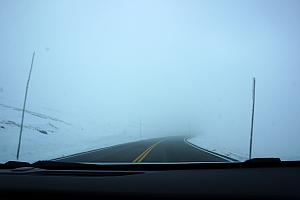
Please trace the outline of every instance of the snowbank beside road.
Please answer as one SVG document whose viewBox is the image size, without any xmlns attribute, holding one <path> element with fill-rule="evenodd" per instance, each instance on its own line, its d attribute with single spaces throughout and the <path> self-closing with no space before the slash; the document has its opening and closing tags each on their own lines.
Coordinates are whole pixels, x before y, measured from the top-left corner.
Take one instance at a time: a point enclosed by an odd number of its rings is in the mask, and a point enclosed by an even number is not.
<svg viewBox="0 0 300 200">
<path fill-rule="evenodd" d="M 46 160 L 81 152 L 119 144 L 134 141 L 141 139 L 135 135 L 131 135 L 123 131 L 117 130 L 115 134 L 106 133 L 99 127 L 98 133 L 86 135 L 88 131 L 75 124 L 75 125 L 53 117 L 43 114 L 27 111 L 25 116 L 20 155 L 20 160 L 31 162 L 39 160 Z M 0 142 L 0 163 L 16 159 L 16 154 L 20 128 L 21 114 L 21 110 L 14 107 L 1 104 L 0 107 Z"/>
</svg>

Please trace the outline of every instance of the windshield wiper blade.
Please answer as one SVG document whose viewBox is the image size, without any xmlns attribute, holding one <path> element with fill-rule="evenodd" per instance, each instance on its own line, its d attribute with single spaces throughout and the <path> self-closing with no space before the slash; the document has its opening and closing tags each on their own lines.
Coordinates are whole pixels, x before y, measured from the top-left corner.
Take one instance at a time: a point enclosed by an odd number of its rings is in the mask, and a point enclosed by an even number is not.
<svg viewBox="0 0 300 200">
<path fill-rule="evenodd" d="M 255 158 L 247 160 L 242 164 L 246 167 L 262 167 L 267 166 L 265 167 L 276 166 L 282 166 L 283 164 L 283 163 L 280 158 Z"/>
<path fill-rule="evenodd" d="M 300 161 L 282 161 L 278 158 L 256 158 L 241 162 L 215 163 L 158 163 L 142 163 L 138 164 L 126 163 L 80 163 L 72 162 L 46 161 L 38 161 L 32 164 L 26 162 L 10 161 L 4 164 L 0 165 L 0 169 L 11 169 L 23 167 L 28 167 L 39 168 L 49 170 L 91 170 L 128 171 L 151 171 L 174 170 L 181 170 L 204 169 L 211 169 L 218 168 L 216 169 L 225 168 L 244 168 L 267 167 L 285 167 L 300 166 Z"/>
<path fill-rule="evenodd" d="M 282 161 L 278 158 L 255 158 L 242 162 L 215 163 L 203 163 L 199 162 L 185 163 L 141 163 L 137 164 L 127 163 L 73 163 L 69 162 L 47 161 L 39 161 L 32 164 L 32 167 L 47 169 L 51 169 L 56 170 L 54 169 L 69 170 L 109 170 L 142 171 L 151 171 L 174 170 L 188 170 L 197 169 L 230 168 L 244 168 L 267 167 L 272 167 L 295 166 L 300 166 L 300 161 Z"/>
<path fill-rule="evenodd" d="M 0 165 L 0 169 L 13 169 L 23 167 L 31 167 L 31 164 L 27 162 L 17 161 L 9 161 L 5 163 Z"/>
<path fill-rule="evenodd" d="M 97 168 L 97 165 L 95 164 L 75 163 L 77 162 L 64 162 L 54 161 L 48 160 L 50 161 L 44 160 L 46 161 L 38 161 L 32 164 L 31 166 L 36 168 L 51 169 L 74 169 L 78 170 L 83 169 L 93 169 Z"/>
</svg>

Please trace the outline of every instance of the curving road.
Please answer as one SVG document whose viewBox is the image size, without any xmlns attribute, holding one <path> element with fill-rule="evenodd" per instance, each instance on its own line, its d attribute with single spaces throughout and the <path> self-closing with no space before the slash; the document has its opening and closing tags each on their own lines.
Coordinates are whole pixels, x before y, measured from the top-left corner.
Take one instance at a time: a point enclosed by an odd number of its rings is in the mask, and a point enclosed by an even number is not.
<svg viewBox="0 0 300 200">
<path fill-rule="evenodd" d="M 196 146 L 190 143 L 183 137 L 168 137 L 166 138 L 160 138 L 144 140 L 123 144 L 113 146 L 101 149 L 94 150 L 56 159 L 56 161 L 69 162 L 80 162 L 99 163 L 103 162 L 108 163 L 128 163 L 163 162 L 230 162 L 235 160 L 219 154 L 214 153 Z"/>
</svg>

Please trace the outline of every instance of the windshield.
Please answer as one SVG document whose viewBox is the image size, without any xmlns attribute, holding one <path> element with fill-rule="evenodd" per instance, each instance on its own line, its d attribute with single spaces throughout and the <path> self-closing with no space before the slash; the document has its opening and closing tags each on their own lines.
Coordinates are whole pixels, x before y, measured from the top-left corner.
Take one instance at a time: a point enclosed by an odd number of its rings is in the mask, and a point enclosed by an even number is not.
<svg viewBox="0 0 300 200">
<path fill-rule="evenodd" d="M 45 1 L 29 0 L 24 1 L 2 0 L 0 6 L 0 163 L 15 160 L 31 162 L 42 160 L 53 160 L 69 162 L 103 163 L 192 162 L 238 162 L 253 158 L 277 157 L 283 160 L 300 160 L 300 56 L 300 2 L 292 0 L 281 1 L 265 0 L 238 1 L 232 0 L 187 1 L 181 0 L 128 1 L 58 0 Z"/>
</svg>

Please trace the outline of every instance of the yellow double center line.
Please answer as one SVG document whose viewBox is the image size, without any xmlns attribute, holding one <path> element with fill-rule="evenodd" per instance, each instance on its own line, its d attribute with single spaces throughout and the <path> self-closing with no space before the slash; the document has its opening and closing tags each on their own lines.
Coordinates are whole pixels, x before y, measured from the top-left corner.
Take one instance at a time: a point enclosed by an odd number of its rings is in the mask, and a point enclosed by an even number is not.
<svg viewBox="0 0 300 200">
<path fill-rule="evenodd" d="M 143 152 L 136 158 L 131 162 L 135 163 L 139 163 L 142 162 L 145 158 L 155 147 L 156 146 L 161 142 L 163 142 L 161 141 L 163 140 L 159 141 L 155 143 L 148 148 Z"/>
</svg>

